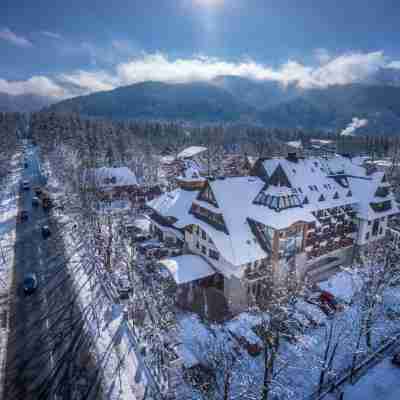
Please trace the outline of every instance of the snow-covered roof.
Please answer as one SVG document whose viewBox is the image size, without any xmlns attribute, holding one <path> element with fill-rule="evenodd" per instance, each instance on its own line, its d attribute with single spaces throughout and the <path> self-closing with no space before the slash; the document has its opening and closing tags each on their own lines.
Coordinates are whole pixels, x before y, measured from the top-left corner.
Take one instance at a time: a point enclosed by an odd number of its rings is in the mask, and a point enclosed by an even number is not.
<svg viewBox="0 0 400 400">
<path fill-rule="evenodd" d="M 381 202 L 385 200 L 393 200 L 393 195 L 391 194 L 385 198 L 375 196 L 376 190 L 380 186 L 384 173 L 376 172 L 368 175 L 365 167 L 361 165 L 361 158 L 357 157 L 352 159 L 338 155 L 327 158 L 317 157 L 304 159 L 300 158 L 295 162 L 280 158 L 265 160 L 263 165 L 269 177 L 273 174 L 278 166 L 282 168 L 291 185 L 293 192 L 303 199 L 307 197 L 308 203 L 303 205 L 303 209 L 311 212 L 332 207 L 356 204 L 360 218 L 371 219 L 397 213 L 398 209 L 394 201 L 392 201 L 392 209 L 384 212 L 374 212 L 370 205 L 371 202 Z M 334 178 L 342 177 L 344 185 Z M 266 193 L 274 188 L 266 188 Z"/>
<path fill-rule="evenodd" d="M 314 158 L 308 158 L 304 159 L 300 158 L 295 163 L 284 158 L 265 160 L 263 165 L 268 175 L 271 176 L 279 165 L 282 168 L 290 183 L 293 194 L 298 195 L 303 201 L 306 197 L 309 203 L 304 205 L 304 209 L 310 212 L 355 203 L 355 198 L 347 196 L 350 188 L 344 187 L 332 178 L 328 177 L 331 171 L 325 159 L 316 157 Z M 267 188 L 266 193 L 269 193 Z"/>
<path fill-rule="evenodd" d="M 207 148 L 206 147 L 198 146 L 190 146 L 182 151 L 178 154 L 178 158 L 182 159 L 187 158 L 193 157 L 207 150 Z"/>
<path fill-rule="evenodd" d="M 127 167 L 103 167 L 90 170 L 88 174 L 88 178 L 89 180 L 93 179 L 96 186 L 103 188 L 109 188 L 127 186 L 134 186 L 138 185 L 137 179 L 135 174 Z"/>
<path fill-rule="evenodd" d="M 165 217 L 175 217 L 178 221 L 184 218 L 189 212 L 191 206 L 194 200 L 198 194 L 198 191 L 189 191 L 179 188 L 169 192 L 163 193 L 162 195 L 148 202 L 147 205 L 154 210 L 159 214 Z"/>
<path fill-rule="evenodd" d="M 184 284 L 211 276 L 215 274 L 215 272 L 211 267 L 202 257 L 195 255 L 184 255 L 171 258 L 167 258 L 160 261 L 160 264 L 164 266 L 170 273 L 177 284 Z"/>
<path fill-rule="evenodd" d="M 294 148 L 299 148 L 300 150 L 303 146 L 302 147 L 302 142 L 300 141 L 290 141 L 286 142 L 287 145 Z"/>
<path fill-rule="evenodd" d="M 362 278 L 356 273 L 346 271 L 342 271 L 325 281 L 319 283 L 319 287 L 323 290 L 329 292 L 339 299 L 344 301 L 350 303 L 354 296 L 362 289 L 363 283 Z"/>
</svg>

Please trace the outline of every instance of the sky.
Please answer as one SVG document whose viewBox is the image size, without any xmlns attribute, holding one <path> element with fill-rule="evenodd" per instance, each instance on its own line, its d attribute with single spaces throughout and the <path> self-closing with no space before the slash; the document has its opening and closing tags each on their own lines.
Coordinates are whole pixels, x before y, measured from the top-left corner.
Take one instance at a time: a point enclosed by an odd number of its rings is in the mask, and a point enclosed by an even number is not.
<svg viewBox="0 0 400 400">
<path fill-rule="evenodd" d="M 398 23 L 400 15 L 400 2 L 387 0 L 368 2 L 364 0 L 328 1 L 312 0 L 138 0 L 0 0 L 0 92 L 15 94 L 33 93 L 56 98 L 64 98 L 148 80 L 158 80 L 168 82 L 182 82 L 211 79 L 218 75 L 235 75 L 258 79 L 271 79 L 285 83 L 296 82 L 303 87 L 322 87 L 332 84 L 345 84 L 364 80 L 381 67 L 400 68 L 400 31 Z"/>
</svg>

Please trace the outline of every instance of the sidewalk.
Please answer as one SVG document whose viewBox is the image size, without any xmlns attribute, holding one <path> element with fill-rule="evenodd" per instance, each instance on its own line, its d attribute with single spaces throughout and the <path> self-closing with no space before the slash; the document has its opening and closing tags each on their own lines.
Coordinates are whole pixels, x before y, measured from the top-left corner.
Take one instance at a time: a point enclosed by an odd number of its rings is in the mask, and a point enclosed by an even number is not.
<svg viewBox="0 0 400 400">
<path fill-rule="evenodd" d="M 15 233 L 18 196 L 21 172 L 20 161 L 21 154 L 16 154 L 13 160 L 12 169 L 8 178 L 3 184 L 3 189 L 0 195 L 0 400 L 3 395 L 7 351 L 9 316 L 9 294 L 13 281 L 13 272 Z"/>
</svg>

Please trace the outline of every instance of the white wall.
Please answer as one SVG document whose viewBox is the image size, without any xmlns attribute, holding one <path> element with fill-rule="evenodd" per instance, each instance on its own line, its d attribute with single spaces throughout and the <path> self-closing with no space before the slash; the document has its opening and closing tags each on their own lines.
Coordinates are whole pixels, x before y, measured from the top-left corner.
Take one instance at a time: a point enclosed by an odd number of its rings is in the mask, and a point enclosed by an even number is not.
<svg viewBox="0 0 400 400">
<path fill-rule="evenodd" d="M 357 245 L 365 245 L 374 241 L 382 238 L 385 236 L 387 228 L 388 217 L 383 217 L 381 218 L 377 218 L 379 221 L 378 235 L 374 236 L 372 234 L 374 223 L 374 219 L 369 221 L 367 220 L 360 220 L 360 224 L 358 236 L 358 240 Z M 367 240 L 367 235 L 369 232 L 369 237 Z M 379 232 L 382 227 L 382 233 Z"/>
</svg>

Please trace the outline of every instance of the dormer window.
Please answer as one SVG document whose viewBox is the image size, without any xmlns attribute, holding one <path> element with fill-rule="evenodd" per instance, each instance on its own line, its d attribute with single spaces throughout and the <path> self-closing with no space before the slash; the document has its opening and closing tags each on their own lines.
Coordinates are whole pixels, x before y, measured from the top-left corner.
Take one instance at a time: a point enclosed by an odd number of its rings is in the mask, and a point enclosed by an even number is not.
<svg viewBox="0 0 400 400">
<path fill-rule="evenodd" d="M 388 196 L 390 192 L 388 187 L 378 187 L 378 188 L 375 193 L 375 196 L 380 197 L 384 197 Z"/>
<path fill-rule="evenodd" d="M 338 192 L 336 192 L 333 197 L 333 199 L 337 200 L 338 198 L 339 200 L 339 196 Z"/>
<path fill-rule="evenodd" d="M 305 197 L 303 201 L 303 204 L 309 204 L 309 201 L 307 197 Z"/>
<path fill-rule="evenodd" d="M 323 194 L 322 193 L 318 200 L 320 202 L 325 201 L 325 198 Z"/>
<path fill-rule="evenodd" d="M 352 197 L 352 192 L 350 189 L 347 193 L 346 197 Z"/>
</svg>

